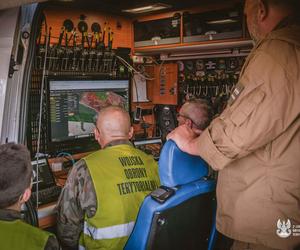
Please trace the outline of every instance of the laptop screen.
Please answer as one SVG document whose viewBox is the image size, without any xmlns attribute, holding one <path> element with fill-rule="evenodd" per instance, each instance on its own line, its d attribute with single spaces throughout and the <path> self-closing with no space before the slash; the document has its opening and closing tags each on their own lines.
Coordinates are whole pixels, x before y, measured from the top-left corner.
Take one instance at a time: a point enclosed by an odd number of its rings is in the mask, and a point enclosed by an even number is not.
<svg viewBox="0 0 300 250">
<path fill-rule="evenodd" d="M 34 193 L 37 189 L 37 184 L 38 186 L 38 190 L 40 190 L 56 185 L 53 175 L 47 160 L 46 158 L 40 158 L 42 159 L 32 161 L 31 163 L 33 168 L 33 183 L 32 190 Z M 38 172 L 37 170 L 38 168 Z"/>
</svg>

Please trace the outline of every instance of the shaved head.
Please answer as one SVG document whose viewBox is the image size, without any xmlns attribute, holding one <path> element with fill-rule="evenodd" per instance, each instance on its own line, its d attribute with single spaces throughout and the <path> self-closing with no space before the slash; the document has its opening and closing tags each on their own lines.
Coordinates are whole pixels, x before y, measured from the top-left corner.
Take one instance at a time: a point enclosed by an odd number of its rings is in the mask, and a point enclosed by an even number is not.
<svg viewBox="0 0 300 250">
<path fill-rule="evenodd" d="M 96 125 L 97 128 L 95 132 L 95 136 L 98 141 L 102 147 L 111 141 L 121 139 L 130 139 L 132 135 L 132 129 L 130 121 L 130 117 L 128 113 L 122 108 L 118 106 L 111 106 L 104 108 L 98 113 L 98 117 Z"/>
<path fill-rule="evenodd" d="M 179 125 L 186 124 L 190 126 L 197 132 L 199 130 L 204 130 L 210 123 L 213 117 L 213 114 L 212 109 L 206 100 L 200 99 L 194 99 L 186 102 L 181 108 L 177 120 L 178 118 L 178 123 Z"/>
</svg>

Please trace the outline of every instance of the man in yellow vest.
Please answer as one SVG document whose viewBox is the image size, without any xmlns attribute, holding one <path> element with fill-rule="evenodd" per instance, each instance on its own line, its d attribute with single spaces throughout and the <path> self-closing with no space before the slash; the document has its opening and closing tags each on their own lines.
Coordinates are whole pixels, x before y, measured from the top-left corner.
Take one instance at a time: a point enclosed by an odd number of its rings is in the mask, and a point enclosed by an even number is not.
<svg viewBox="0 0 300 250">
<path fill-rule="evenodd" d="M 73 249 L 85 249 L 123 249 L 124 246 L 133 228 L 139 208 L 146 195 L 159 186 L 159 181 L 157 164 L 152 157 L 133 147 L 129 141 L 133 134 L 133 128 L 131 127 L 129 114 L 120 107 L 112 106 L 100 110 L 98 118 L 95 130 L 95 137 L 102 149 L 86 157 L 75 164 L 69 175 L 58 204 L 58 236 L 63 246 Z"/>
<path fill-rule="evenodd" d="M 30 155 L 25 146 L 13 143 L 0 145 L 0 249 L 15 250 L 55 250 L 60 248 L 55 237 L 51 234 L 27 224 L 21 220 L 21 206 L 30 198 L 31 192 L 31 187 L 32 169 Z"/>
</svg>

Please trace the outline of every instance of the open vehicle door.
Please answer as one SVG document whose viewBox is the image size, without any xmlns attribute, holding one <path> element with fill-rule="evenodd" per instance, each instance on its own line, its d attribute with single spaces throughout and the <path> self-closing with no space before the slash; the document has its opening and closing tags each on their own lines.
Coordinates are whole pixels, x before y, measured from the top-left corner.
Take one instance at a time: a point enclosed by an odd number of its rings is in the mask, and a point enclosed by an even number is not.
<svg viewBox="0 0 300 250">
<path fill-rule="evenodd" d="M 4 143 L 10 141 L 23 141 L 19 138 L 21 115 L 21 104 L 24 98 L 22 93 L 24 78 L 24 67 L 27 60 L 31 23 L 37 5 L 35 4 L 0 10 L 0 23 L 1 27 L 0 32 L 0 56 L 1 60 L 0 67 L 0 143 Z M 0 8 L 3 8 L 3 3 L 1 3 Z"/>
</svg>

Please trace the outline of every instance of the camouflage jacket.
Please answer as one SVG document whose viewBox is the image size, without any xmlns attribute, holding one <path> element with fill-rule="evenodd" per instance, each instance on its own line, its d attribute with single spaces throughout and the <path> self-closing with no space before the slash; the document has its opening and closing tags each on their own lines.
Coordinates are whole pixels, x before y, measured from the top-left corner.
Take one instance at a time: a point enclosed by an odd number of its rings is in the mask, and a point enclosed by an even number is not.
<svg viewBox="0 0 300 250">
<path fill-rule="evenodd" d="M 66 183 L 63 189 L 57 205 L 57 236 L 62 246 L 68 249 L 78 249 L 78 246 L 80 235 L 83 230 L 85 214 L 89 218 L 93 217 L 96 213 L 97 207 L 97 198 L 92 179 L 87 166 L 84 160 L 80 160 L 75 164 L 70 172 Z M 119 140 L 109 143 L 106 147 L 122 144 L 132 144 L 128 141 Z"/>
</svg>

